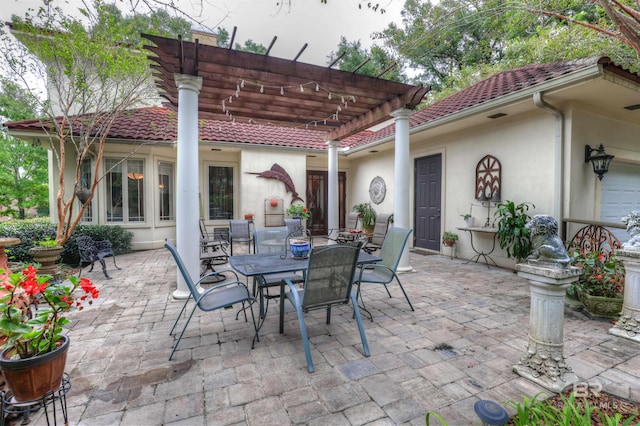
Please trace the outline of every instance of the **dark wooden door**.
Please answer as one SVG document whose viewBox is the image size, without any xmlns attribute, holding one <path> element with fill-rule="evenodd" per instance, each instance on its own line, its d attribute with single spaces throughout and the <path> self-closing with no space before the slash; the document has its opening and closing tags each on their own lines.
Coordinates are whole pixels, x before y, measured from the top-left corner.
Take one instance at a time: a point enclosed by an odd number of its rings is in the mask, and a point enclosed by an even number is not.
<svg viewBox="0 0 640 426">
<path fill-rule="evenodd" d="M 306 224 L 311 230 L 312 235 L 327 235 L 328 231 L 327 205 L 328 201 L 328 171 L 315 171 L 309 170 L 307 173 L 307 197 L 306 204 L 311 213 L 311 220 Z M 346 176 L 344 172 L 339 172 L 338 176 L 339 210 L 339 227 L 344 228 L 344 222 L 346 214 L 345 209 L 345 204 L 346 196 L 345 192 Z"/>
<path fill-rule="evenodd" d="M 414 214 L 415 220 L 415 237 L 414 245 L 417 247 L 439 251 L 440 247 L 441 211 L 441 177 L 442 165 L 441 154 L 424 157 L 415 160 L 415 210 Z"/>
</svg>

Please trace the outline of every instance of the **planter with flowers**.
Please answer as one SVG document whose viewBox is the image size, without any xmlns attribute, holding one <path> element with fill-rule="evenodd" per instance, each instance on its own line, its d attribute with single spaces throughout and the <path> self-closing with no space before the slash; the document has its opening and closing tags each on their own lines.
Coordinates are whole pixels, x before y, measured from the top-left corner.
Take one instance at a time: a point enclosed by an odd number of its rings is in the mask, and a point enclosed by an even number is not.
<svg viewBox="0 0 640 426">
<path fill-rule="evenodd" d="M 0 358 L 0 369 L 5 377 L 6 383 L 16 402 L 30 401 L 41 398 L 48 392 L 57 389 L 61 384 L 70 339 L 62 333 L 64 325 L 70 323 L 64 314 L 73 310 L 82 310 L 84 303 L 91 303 L 100 293 L 89 279 L 72 276 L 68 277 L 68 281 L 50 282 L 50 276 L 37 275 L 38 271 L 31 265 L 19 273 L 10 273 L 8 281 L 4 282 L 3 294 L 0 298 L 0 334 L 6 338 Z"/>
<path fill-rule="evenodd" d="M 286 211 L 287 215 L 294 218 L 299 218 L 303 220 L 308 220 L 310 217 L 310 211 L 302 204 L 297 203 L 289 206 Z"/>
<path fill-rule="evenodd" d="M 311 243 L 308 237 L 309 233 L 303 230 L 300 237 L 291 238 L 289 242 L 291 252 L 293 257 L 299 259 L 306 259 L 311 248 Z M 308 220 L 312 213 L 302 204 L 297 203 L 289 206 L 286 211 L 287 215 L 293 218 L 299 218 L 302 220 Z"/>
<path fill-rule="evenodd" d="M 623 300 L 625 271 L 622 262 L 613 255 L 607 256 L 598 250 L 597 251 L 583 252 L 572 253 L 573 265 L 581 268 L 583 272 L 581 278 L 575 285 L 575 291 L 588 314 L 592 317 L 610 318 L 614 319 L 618 317 L 622 307 Z"/>
<path fill-rule="evenodd" d="M 39 241 L 37 245 L 29 250 L 29 254 L 33 255 L 34 262 L 40 264 L 38 270 L 41 275 L 51 275 L 56 276 L 59 272 L 58 263 L 64 250 L 64 247 L 60 245 L 54 240 L 48 238 L 45 240 Z"/>
</svg>

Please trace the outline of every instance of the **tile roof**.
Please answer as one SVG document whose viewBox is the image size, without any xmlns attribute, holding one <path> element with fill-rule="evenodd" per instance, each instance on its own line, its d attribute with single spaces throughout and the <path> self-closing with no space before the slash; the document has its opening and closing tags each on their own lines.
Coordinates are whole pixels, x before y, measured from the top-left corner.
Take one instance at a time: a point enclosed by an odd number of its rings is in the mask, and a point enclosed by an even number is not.
<svg viewBox="0 0 640 426">
<path fill-rule="evenodd" d="M 567 61 L 559 61 L 527 66 L 498 73 L 450 96 L 440 100 L 413 114 L 410 118 L 410 127 L 426 123 L 469 108 L 572 73 L 597 64 L 604 64 L 618 72 L 623 70 L 611 62 L 608 56 Z M 239 143 L 244 144 L 313 149 L 326 149 L 324 132 L 305 129 L 211 120 L 199 120 L 199 133 L 201 141 Z M 177 114 L 172 110 L 161 107 L 147 107 L 125 112 L 113 125 L 110 134 L 110 138 L 149 141 L 175 141 L 177 137 Z M 357 147 L 394 135 L 395 125 L 391 124 L 375 132 L 364 131 L 343 140 L 341 146 Z M 38 120 L 28 120 L 4 124 L 12 130 L 28 130 L 41 129 Z M 634 78 L 638 80 L 637 74 L 632 74 Z"/>
</svg>

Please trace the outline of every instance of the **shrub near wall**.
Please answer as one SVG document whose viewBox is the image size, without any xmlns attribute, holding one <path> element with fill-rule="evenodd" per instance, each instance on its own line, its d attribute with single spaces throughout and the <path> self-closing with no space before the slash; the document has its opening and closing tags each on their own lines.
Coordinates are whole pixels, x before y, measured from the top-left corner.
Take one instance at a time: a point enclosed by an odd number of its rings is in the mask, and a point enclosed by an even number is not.
<svg viewBox="0 0 640 426">
<path fill-rule="evenodd" d="M 41 218 L 29 220 L 13 220 L 0 224 L 0 237 L 11 237 L 21 239 L 21 244 L 7 248 L 9 260 L 15 262 L 23 262 L 28 263 L 33 261 L 32 257 L 28 252 L 38 241 L 42 241 L 48 238 L 55 240 L 56 226 L 47 220 Z M 95 240 L 111 240 L 115 254 L 123 254 L 131 251 L 132 232 L 119 226 L 91 225 L 78 225 L 70 239 L 64 245 L 64 250 L 62 254 L 62 261 L 69 265 L 78 265 L 79 257 L 76 241 L 76 237 L 83 235 L 89 236 Z"/>
</svg>

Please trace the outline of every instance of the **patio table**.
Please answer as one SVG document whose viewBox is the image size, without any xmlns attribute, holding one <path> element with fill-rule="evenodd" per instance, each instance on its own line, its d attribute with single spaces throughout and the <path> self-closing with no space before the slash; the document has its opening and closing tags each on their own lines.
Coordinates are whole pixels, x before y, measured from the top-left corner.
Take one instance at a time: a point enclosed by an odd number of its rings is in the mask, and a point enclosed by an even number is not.
<svg viewBox="0 0 640 426">
<path fill-rule="evenodd" d="M 247 277 L 256 277 L 262 275 L 267 275 L 281 273 L 293 273 L 299 271 L 306 271 L 309 263 L 308 258 L 303 259 L 293 258 L 288 252 L 286 257 L 279 254 L 268 253 L 266 254 L 255 254 L 232 256 L 229 257 L 229 263 L 231 267 L 239 273 Z M 360 265 L 381 262 L 381 258 L 360 250 L 357 263 Z M 264 322 L 267 312 L 263 312 L 264 306 L 263 297 L 260 297 L 260 313 L 258 323 L 258 332 Z M 284 290 L 284 285 L 280 285 L 280 296 L 282 297 Z M 263 287 L 259 286 L 258 289 L 262 296 Z M 283 324 L 280 324 L 280 333 L 283 333 Z"/>
<path fill-rule="evenodd" d="M 489 269 L 490 268 L 489 261 L 490 261 L 496 266 L 498 266 L 494 259 L 491 256 L 495 249 L 496 245 L 496 238 L 498 229 L 494 227 L 459 227 L 456 229 L 469 232 L 470 236 L 471 247 L 476 254 L 476 256 L 472 257 L 467 263 L 473 261 L 477 263 L 479 261 L 480 257 L 484 258 L 485 263 Z M 475 247 L 473 237 L 476 232 L 479 235 L 489 235 L 492 239 L 492 247 L 488 250 L 484 249 L 480 249 Z"/>
</svg>

